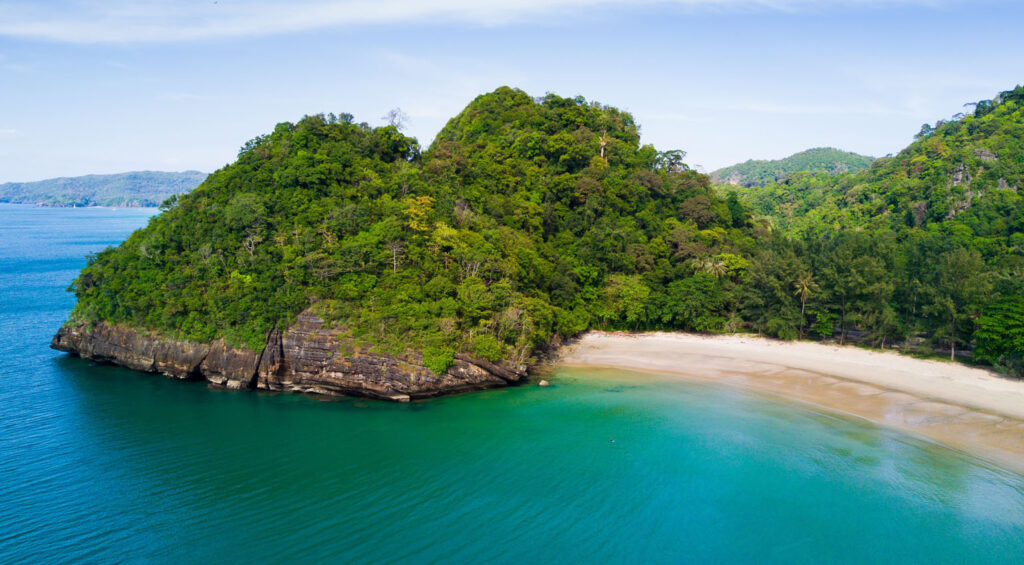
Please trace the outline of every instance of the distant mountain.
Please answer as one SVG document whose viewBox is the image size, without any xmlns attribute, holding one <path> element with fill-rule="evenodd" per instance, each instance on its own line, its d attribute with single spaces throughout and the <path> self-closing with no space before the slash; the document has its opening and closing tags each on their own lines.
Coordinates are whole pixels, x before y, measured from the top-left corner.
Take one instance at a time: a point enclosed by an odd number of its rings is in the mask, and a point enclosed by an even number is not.
<svg viewBox="0 0 1024 565">
<path fill-rule="evenodd" d="M 854 173 L 867 169 L 875 158 L 833 148 L 814 148 L 777 160 L 751 160 L 712 172 L 710 176 L 715 184 L 729 184 L 745 186 L 759 186 L 786 178 L 789 174 L 802 171 L 833 174 Z"/>
<path fill-rule="evenodd" d="M 196 171 L 172 172 L 146 171 L 125 172 L 126 173 L 64 177 L 21 183 L 12 182 L 0 184 L 0 202 L 11 203 L 28 203 L 49 206 L 88 206 L 143 207 L 157 206 L 170 196 L 187 192 L 196 187 L 207 177 L 207 173 Z"/>
</svg>

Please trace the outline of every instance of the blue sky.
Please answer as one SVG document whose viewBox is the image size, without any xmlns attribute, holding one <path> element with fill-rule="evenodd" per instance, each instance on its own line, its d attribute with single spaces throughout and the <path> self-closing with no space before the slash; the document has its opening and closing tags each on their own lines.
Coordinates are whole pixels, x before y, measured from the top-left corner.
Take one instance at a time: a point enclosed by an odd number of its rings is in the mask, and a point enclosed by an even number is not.
<svg viewBox="0 0 1024 565">
<path fill-rule="evenodd" d="M 628 2 L 605 0 L 414 1 L 410 0 L 258 2 L 228 0 L 131 2 L 122 0 L 38 2 L 0 0 L 0 182 L 142 169 L 211 171 L 232 161 L 244 141 L 272 129 L 276 123 L 319 112 L 348 112 L 375 126 L 390 108 L 399 107 L 410 117 L 407 130 L 426 146 L 442 126 L 475 96 L 506 84 L 534 94 L 579 95 L 631 111 L 642 126 L 643 141 L 662 149 L 685 149 L 688 163 L 710 170 L 750 158 L 778 158 L 813 146 L 832 146 L 878 156 L 902 149 L 922 125 L 962 111 L 965 102 L 989 98 L 1024 81 L 1024 3 L 1009 1 L 901 0 L 679 0 Z"/>
</svg>

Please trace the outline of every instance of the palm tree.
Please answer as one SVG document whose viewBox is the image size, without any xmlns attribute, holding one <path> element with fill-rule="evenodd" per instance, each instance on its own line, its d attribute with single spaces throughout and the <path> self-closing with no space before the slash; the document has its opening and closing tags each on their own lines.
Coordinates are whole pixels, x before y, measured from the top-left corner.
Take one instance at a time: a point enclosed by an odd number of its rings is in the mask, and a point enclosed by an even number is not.
<svg viewBox="0 0 1024 565">
<path fill-rule="evenodd" d="M 725 263 L 722 259 L 709 259 L 710 264 L 707 267 L 707 271 L 711 274 L 717 279 L 719 279 L 727 273 L 727 267 Z"/>
<path fill-rule="evenodd" d="M 728 269 L 725 263 L 722 259 L 708 256 L 703 258 L 693 260 L 693 263 L 695 270 L 708 273 L 719 279 L 727 273 Z"/>
<path fill-rule="evenodd" d="M 799 332 L 801 340 L 804 332 L 806 304 L 807 300 L 812 293 L 818 290 L 818 286 L 814 281 L 811 273 L 805 271 L 794 284 L 796 290 L 795 295 L 799 297 L 801 302 L 801 323 Z"/>
</svg>

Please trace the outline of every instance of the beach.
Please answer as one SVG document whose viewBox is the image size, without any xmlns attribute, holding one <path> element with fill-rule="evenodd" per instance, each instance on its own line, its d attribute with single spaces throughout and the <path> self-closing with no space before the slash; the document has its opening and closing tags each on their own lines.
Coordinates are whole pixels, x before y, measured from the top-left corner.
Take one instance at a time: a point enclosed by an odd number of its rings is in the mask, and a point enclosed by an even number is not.
<svg viewBox="0 0 1024 565">
<path fill-rule="evenodd" d="M 788 342 L 743 335 L 714 336 L 660 332 L 639 334 L 590 332 L 562 351 L 558 363 L 565 366 L 618 368 L 658 374 L 688 380 L 712 382 L 778 396 L 865 419 L 924 437 L 1020 472 L 1024 471 L 1024 381 L 1001 376 L 994 372 L 957 363 L 918 359 L 891 352 L 867 350 L 855 347 L 805 342 Z"/>
</svg>

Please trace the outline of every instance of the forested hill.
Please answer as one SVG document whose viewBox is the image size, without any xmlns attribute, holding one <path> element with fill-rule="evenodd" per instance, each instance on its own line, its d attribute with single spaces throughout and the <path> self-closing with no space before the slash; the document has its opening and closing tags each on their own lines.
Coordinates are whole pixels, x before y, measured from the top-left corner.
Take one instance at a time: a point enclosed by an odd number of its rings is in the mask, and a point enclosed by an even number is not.
<svg viewBox="0 0 1024 565">
<path fill-rule="evenodd" d="M 440 375 L 461 355 L 522 367 L 541 348 L 587 329 L 673 329 L 707 332 L 747 330 L 787 339 L 808 336 L 924 350 L 967 351 L 1008 371 L 1024 371 L 1024 207 L 1016 190 L 1022 180 L 1021 89 L 1008 92 L 955 122 L 940 125 L 899 155 L 856 175 L 793 174 L 786 182 L 747 189 L 720 198 L 707 177 L 686 167 L 682 151 L 660 151 L 641 143 L 631 115 L 583 98 L 533 97 L 505 86 L 476 99 L 446 125 L 426 152 L 394 126 L 371 127 L 346 114 L 309 116 L 246 143 L 235 163 L 213 173 L 197 189 L 167 203 L 166 210 L 117 248 L 93 256 L 72 287 L 78 298 L 72 323 L 113 322 L 171 337 L 207 342 L 217 337 L 261 351 L 272 329 L 289 328 L 299 313 L 309 308 L 363 351 L 412 356 Z M 752 221 L 748 205 L 765 217 Z"/>
<path fill-rule="evenodd" d="M 0 184 L 0 202 L 37 204 L 51 206 L 155 207 L 171 196 L 192 190 L 206 178 L 207 174 L 196 171 L 172 172 L 137 171 L 115 174 L 104 174 L 55 178 L 32 182 L 12 182 Z"/>
<path fill-rule="evenodd" d="M 73 286 L 79 300 L 72 319 L 116 322 L 202 342 L 219 336 L 260 350 L 270 329 L 287 327 L 308 306 L 353 338 L 382 352 L 422 351 L 425 365 L 441 373 L 460 351 L 488 360 L 523 364 L 538 347 L 589 328 L 689 327 L 704 330 L 726 327 L 726 294 L 740 283 L 756 245 L 739 202 L 716 198 L 706 176 L 687 169 L 679 151 L 661 152 L 639 143 L 638 128 L 629 114 L 582 99 L 549 95 L 537 100 L 516 89 L 504 88 L 477 98 L 444 128 L 427 152 L 393 126 L 373 128 L 346 115 L 310 116 L 246 143 L 235 163 L 211 174 L 201 186 L 168 204 L 168 208 L 119 247 L 94 255 Z M 713 303 L 709 309 L 695 305 L 706 299 Z"/>
<path fill-rule="evenodd" d="M 715 184 L 729 184 L 743 186 L 758 186 L 784 179 L 792 173 L 801 172 L 836 174 L 854 173 L 867 169 L 875 158 L 833 148 L 814 148 L 777 160 L 753 160 L 716 170 L 709 175 Z"/>
</svg>

